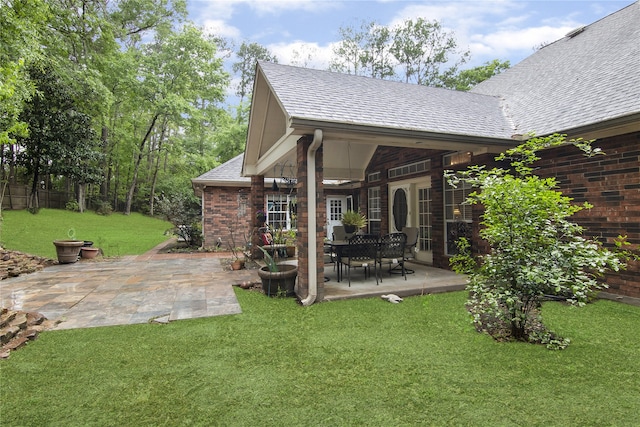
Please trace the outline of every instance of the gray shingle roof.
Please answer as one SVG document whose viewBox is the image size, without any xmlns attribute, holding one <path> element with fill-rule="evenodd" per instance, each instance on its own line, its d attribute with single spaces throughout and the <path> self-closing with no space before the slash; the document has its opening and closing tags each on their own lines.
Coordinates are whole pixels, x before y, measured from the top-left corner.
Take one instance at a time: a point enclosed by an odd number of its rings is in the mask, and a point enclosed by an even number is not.
<svg viewBox="0 0 640 427">
<path fill-rule="evenodd" d="M 573 37 L 565 37 L 543 48 L 508 70 L 476 86 L 472 93 L 500 96 L 506 100 L 510 116 L 520 133 L 534 132 L 540 135 L 574 128 L 640 112 L 640 2 L 636 2 L 621 10 L 585 27 Z"/>
<path fill-rule="evenodd" d="M 251 181 L 251 177 L 242 177 L 241 175 L 244 153 L 242 153 L 219 166 L 211 170 L 192 180 L 194 184 L 212 182 L 232 184 L 239 184 L 250 185 Z"/>
<path fill-rule="evenodd" d="M 506 117 L 501 113 L 501 100 L 497 97 L 468 93 L 353 75 L 261 62 L 260 67 L 287 114 L 293 118 L 368 126 L 484 137 L 509 138 L 514 132 Z"/>
</svg>

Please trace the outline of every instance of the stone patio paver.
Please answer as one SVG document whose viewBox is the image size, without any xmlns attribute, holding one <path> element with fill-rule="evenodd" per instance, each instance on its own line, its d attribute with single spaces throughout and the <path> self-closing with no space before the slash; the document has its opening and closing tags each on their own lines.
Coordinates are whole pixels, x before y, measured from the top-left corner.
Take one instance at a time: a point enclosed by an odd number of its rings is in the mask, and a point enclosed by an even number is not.
<svg viewBox="0 0 640 427">
<path fill-rule="evenodd" d="M 204 253 L 190 254 L 160 254 L 156 249 L 144 255 L 94 261 L 80 261 L 76 263 L 52 266 L 38 272 L 0 281 L 0 306 L 16 310 L 40 312 L 50 320 L 59 321 L 55 329 L 66 329 L 144 323 L 166 316 L 170 320 L 178 320 L 241 313 L 241 309 L 235 296 L 232 285 L 259 281 L 256 270 L 225 271 L 221 259 L 229 254 Z"/>
</svg>

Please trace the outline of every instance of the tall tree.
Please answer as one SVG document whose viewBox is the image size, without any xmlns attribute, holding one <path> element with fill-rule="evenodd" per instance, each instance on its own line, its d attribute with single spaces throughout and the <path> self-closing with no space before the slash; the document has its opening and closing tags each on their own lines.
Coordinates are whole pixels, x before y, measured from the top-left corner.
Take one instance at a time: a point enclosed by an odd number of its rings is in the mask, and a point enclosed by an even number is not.
<svg viewBox="0 0 640 427">
<path fill-rule="evenodd" d="M 462 91 L 468 91 L 476 85 L 483 81 L 488 79 L 506 70 L 511 66 L 509 61 L 500 62 L 497 58 L 492 61 L 487 62 L 483 65 L 475 67 L 470 69 L 462 70 L 456 75 L 444 82 L 445 87 Z"/>
<path fill-rule="evenodd" d="M 440 87 L 457 72 L 459 66 L 465 63 L 470 55 L 468 51 L 461 53 L 457 52 L 457 43 L 452 33 L 446 32 L 438 21 L 428 21 L 422 18 L 414 20 L 408 19 L 394 29 L 393 43 L 390 50 L 404 71 L 403 81 L 412 82 L 423 85 Z M 455 54 L 457 58 L 453 58 Z"/>
<path fill-rule="evenodd" d="M 139 107 L 148 112 L 142 133 L 138 140 L 130 183 L 126 199 L 125 215 L 130 213 L 134 195 L 137 188 L 141 164 L 145 156 L 145 148 L 154 132 L 160 132 L 160 138 L 164 137 L 165 133 L 155 128 L 165 120 L 178 124 L 183 123 L 185 118 L 196 114 L 199 98 L 205 103 L 215 103 L 221 101 L 224 95 L 224 88 L 228 83 L 228 75 L 223 71 L 221 60 L 216 58 L 216 46 L 213 40 L 206 38 L 198 28 L 191 26 L 185 26 L 180 33 L 158 34 L 154 43 L 147 46 L 142 50 L 144 55 L 139 72 L 140 85 L 137 89 L 137 98 L 140 102 Z"/>
<path fill-rule="evenodd" d="M 100 175 L 96 171 L 96 164 L 91 161 L 97 159 L 96 150 L 97 139 L 92 129 L 90 116 L 78 111 L 74 102 L 73 86 L 66 82 L 51 66 L 45 65 L 41 67 L 33 66 L 30 69 L 31 80 L 36 84 L 37 92 L 23 110 L 21 117 L 29 126 L 29 136 L 17 138 L 24 148 L 21 154 L 21 159 L 27 170 L 31 175 L 32 188 L 29 200 L 29 208 L 35 209 L 39 208 L 39 190 L 42 174 L 61 175 L 82 184 L 100 181 Z"/>
<path fill-rule="evenodd" d="M 369 24 L 362 22 L 359 30 L 351 26 L 345 27 L 340 27 L 338 31 L 341 39 L 333 48 L 333 56 L 329 65 L 330 70 L 349 74 L 362 75 L 363 71 L 363 67 L 362 62 L 365 55 L 365 41 L 367 37 L 367 29 Z"/>
<path fill-rule="evenodd" d="M 28 76 L 28 67 L 42 56 L 41 36 L 50 16 L 48 7 L 42 0 L 0 0 L 0 145 L 15 143 L 14 136 L 27 136 L 27 124 L 19 120 L 19 116 L 27 102 L 33 93 L 34 87 Z"/>
<path fill-rule="evenodd" d="M 240 97 L 240 102 L 243 102 L 244 98 L 249 96 L 252 90 L 255 73 L 255 67 L 258 60 L 268 61 L 277 63 L 277 57 L 271 53 L 268 49 L 256 43 L 249 43 L 243 42 L 240 47 L 236 55 L 238 59 L 232 66 L 232 71 L 239 76 L 239 82 L 235 93 Z"/>
</svg>

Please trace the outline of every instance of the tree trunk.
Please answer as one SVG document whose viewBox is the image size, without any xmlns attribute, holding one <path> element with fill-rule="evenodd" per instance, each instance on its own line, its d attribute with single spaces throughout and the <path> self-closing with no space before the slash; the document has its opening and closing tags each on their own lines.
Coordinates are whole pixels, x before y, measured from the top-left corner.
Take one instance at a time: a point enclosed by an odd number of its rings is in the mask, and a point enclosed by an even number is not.
<svg viewBox="0 0 640 427">
<path fill-rule="evenodd" d="M 85 195 L 85 190 L 86 184 L 82 183 L 83 184 L 78 184 L 78 197 L 79 213 L 83 213 L 85 209 L 85 202 L 86 204 Z"/>
<path fill-rule="evenodd" d="M 161 155 L 160 156 L 161 152 L 167 124 L 167 120 L 165 118 L 162 128 L 158 143 L 158 148 L 156 157 L 155 166 L 153 173 L 152 180 L 150 195 L 150 215 L 154 217 L 154 208 L 155 190 L 157 182 L 157 178 L 158 174 Z"/>
<path fill-rule="evenodd" d="M 144 156 L 144 147 L 149 137 L 155 126 L 155 124 L 160 114 L 156 114 L 153 118 L 149 127 L 145 135 L 140 144 L 139 149 L 138 155 L 135 163 L 131 185 L 128 192 L 127 197 L 125 210 L 124 215 L 130 215 L 133 198 L 137 185 L 137 180 L 139 168 L 141 163 Z"/>
</svg>

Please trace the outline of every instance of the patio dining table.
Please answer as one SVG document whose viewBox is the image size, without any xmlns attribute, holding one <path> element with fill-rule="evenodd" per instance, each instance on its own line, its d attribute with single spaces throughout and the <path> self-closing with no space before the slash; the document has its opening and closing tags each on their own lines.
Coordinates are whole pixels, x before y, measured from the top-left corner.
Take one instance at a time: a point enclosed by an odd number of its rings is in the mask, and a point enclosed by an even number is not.
<svg viewBox="0 0 640 427">
<path fill-rule="evenodd" d="M 345 248 L 348 248 L 350 243 L 349 240 L 330 240 L 332 241 L 325 242 L 325 246 L 329 246 L 331 253 L 335 254 L 335 261 L 337 264 L 337 280 L 339 283 L 342 279 L 342 260 Z"/>
<path fill-rule="evenodd" d="M 341 273 L 342 269 L 341 260 L 344 247 L 346 247 L 350 244 L 348 240 L 330 240 L 332 241 L 325 242 L 325 246 L 329 246 L 331 253 L 335 255 L 335 261 L 337 264 L 337 281 L 340 282 L 342 277 Z"/>
</svg>

